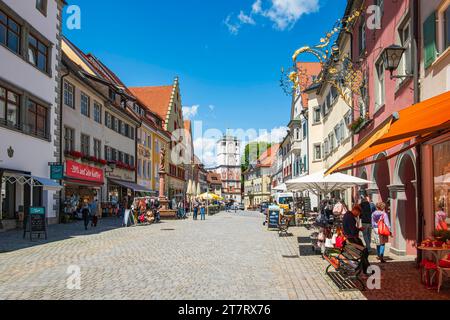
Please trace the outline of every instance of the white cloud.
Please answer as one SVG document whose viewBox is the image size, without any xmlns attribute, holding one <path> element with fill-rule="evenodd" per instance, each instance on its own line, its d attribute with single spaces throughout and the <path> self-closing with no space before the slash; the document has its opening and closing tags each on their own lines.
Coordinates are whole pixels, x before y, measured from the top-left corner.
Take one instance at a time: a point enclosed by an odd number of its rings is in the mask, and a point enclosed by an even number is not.
<svg viewBox="0 0 450 320">
<path fill-rule="evenodd" d="M 254 25 L 255 23 L 254 19 L 250 16 L 247 15 L 241 10 L 239 15 L 238 16 L 239 21 L 243 24 L 249 24 Z"/>
<path fill-rule="evenodd" d="M 281 127 L 277 127 L 273 128 L 269 133 L 268 131 L 260 133 L 259 137 L 254 141 L 263 142 L 278 143 L 282 141 L 286 136 L 288 131 L 288 127 L 280 126 Z"/>
<path fill-rule="evenodd" d="M 262 11 L 262 0 L 256 0 L 252 6 L 252 13 L 257 14 L 261 13 Z"/>
<path fill-rule="evenodd" d="M 194 140 L 194 147 L 195 153 L 200 160 L 207 168 L 210 167 L 214 167 L 216 164 L 216 145 L 217 139 L 215 138 L 198 138 Z"/>
<path fill-rule="evenodd" d="M 183 107 L 182 109 L 183 113 L 183 117 L 187 119 L 190 119 L 196 116 L 198 112 L 200 106 L 198 105 L 194 105 L 191 107 Z"/>
<path fill-rule="evenodd" d="M 241 26 L 241 24 L 239 23 L 232 23 L 231 20 L 231 15 L 228 15 L 224 22 L 224 23 L 227 27 L 230 33 L 234 35 L 237 35 Z"/>
<path fill-rule="evenodd" d="M 232 15 L 229 15 L 225 21 L 225 23 L 232 34 L 236 35 L 244 24 L 248 24 L 255 25 L 256 23 L 255 17 L 261 17 L 269 20 L 273 22 L 273 27 L 278 30 L 283 30 L 292 28 L 301 17 L 305 14 L 313 13 L 319 11 L 319 0 L 256 0 L 252 6 L 251 12 L 248 14 L 241 10 L 235 22 L 232 24 Z"/>
<path fill-rule="evenodd" d="M 276 28 L 282 30 L 294 26 L 296 22 L 300 19 L 302 15 L 319 11 L 319 0 L 271 0 L 272 6 L 267 11 L 263 12 L 263 15 L 273 21 Z"/>
</svg>

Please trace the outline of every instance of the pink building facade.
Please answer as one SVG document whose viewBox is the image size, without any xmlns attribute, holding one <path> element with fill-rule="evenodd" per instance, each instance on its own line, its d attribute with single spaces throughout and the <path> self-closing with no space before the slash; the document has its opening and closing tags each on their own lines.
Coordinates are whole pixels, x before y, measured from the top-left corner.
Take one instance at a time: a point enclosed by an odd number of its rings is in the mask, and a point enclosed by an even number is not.
<svg viewBox="0 0 450 320">
<path fill-rule="evenodd" d="M 360 124 L 354 129 L 354 144 L 358 143 L 392 114 L 414 104 L 414 82 L 412 77 L 400 79 L 391 79 L 390 74 L 385 68 L 382 57 L 383 49 L 395 44 L 407 48 L 398 69 L 394 74 L 409 74 L 413 72 L 415 51 L 414 46 L 414 13 L 412 0 L 384 1 L 349 1 L 356 8 L 360 7 L 363 2 L 366 8 L 365 13 L 359 17 L 354 26 L 352 50 L 352 60 L 359 65 L 364 74 L 365 86 L 361 91 L 361 95 L 355 102 L 354 120 Z M 371 185 L 366 186 L 365 191 L 375 202 L 384 201 L 389 207 L 393 234 L 391 241 L 391 253 L 399 255 L 415 255 L 417 252 L 415 248 L 417 236 L 416 159 L 417 155 L 414 148 L 386 161 L 382 161 L 355 169 L 353 175 L 372 181 Z M 364 161 L 376 160 L 395 153 L 406 146 L 402 145 L 377 155 Z M 381 24 L 377 26 L 373 19 L 375 11 L 370 10 L 369 6 L 379 5 L 381 16 Z"/>
<path fill-rule="evenodd" d="M 422 33 L 420 39 L 419 46 L 422 53 L 422 58 L 420 62 L 420 100 L 426 100 L 450 91 L 450 0 L 429 0 L 420 2 L 420 23 Z M 446 223 L 450 225 L 449 213 L 450 209 L 450 134 L 447 133 L 427 142 L 421 146 L 422 193 L 424 217 L 424 224 L 423 233 L 426 238 L 431 237 L 438 226 L 438 221 L 436 217 L 440 211 L 447 214 Z"/>
</svg>

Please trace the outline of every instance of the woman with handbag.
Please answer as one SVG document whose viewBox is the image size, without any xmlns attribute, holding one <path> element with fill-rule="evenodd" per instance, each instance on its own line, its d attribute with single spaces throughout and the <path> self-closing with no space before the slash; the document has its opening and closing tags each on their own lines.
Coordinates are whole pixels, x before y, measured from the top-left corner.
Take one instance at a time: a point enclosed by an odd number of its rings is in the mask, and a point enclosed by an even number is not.
<svg viewBox="0 0 450 320">
<path fill-rule="evenodd" d="M 391 231 L 391 227 L 388 214 L 385 212 L 386 207 L 386 203 L 381 202 L 376 205 L 377 210 L 372 213 L 372 227 L 373 231 L 372 232 L 375 243 L 377 247 L 377 256 L 381 263 L 385 263 L 384 257 L 385 249 L 385 244 L 389 242 L 389 238 L 392 234 Z"/>
</svg>

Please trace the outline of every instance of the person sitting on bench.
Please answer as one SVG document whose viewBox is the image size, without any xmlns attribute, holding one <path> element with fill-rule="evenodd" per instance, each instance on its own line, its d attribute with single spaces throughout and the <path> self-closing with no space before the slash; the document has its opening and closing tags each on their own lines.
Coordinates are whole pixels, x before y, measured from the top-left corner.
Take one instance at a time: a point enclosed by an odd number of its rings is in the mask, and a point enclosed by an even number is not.
<svg viewBox="0 0 450 320">
<path fill-rule="evenodd" d="M 364 242 L 360 239 L 359 234 L 362 229 L 357 226 L 357 219 L 361 213 L 361 206 L 357 205 L 353 207 L 352 211 L 347 211 L 343 218 L 343 228 L 344 234 L 348 242 L 364 247 Z M 369 256 L 369 252 L 366 247 L 362 256 L 363 270 L 364 274 L 367 274 L 367 270 L 370 265 L 368 258 Z"/>
</svg>

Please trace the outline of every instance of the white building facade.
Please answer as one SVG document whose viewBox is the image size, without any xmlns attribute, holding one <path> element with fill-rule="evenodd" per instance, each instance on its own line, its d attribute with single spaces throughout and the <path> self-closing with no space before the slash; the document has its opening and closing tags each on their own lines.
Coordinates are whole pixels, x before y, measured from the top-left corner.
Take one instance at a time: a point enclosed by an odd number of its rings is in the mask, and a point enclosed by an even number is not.
<svg viewBox="0 0 450 320">
<path fill-rule="evenodd" d="M 216 145 L 217 161 L 217 167 L 211 170 L 221 175 L 222 183 L 222 197 L 226 200 L 232 200 L 239 203 L 242 202 L 241 179 L 241 142 L 235 137 L 226 135 L 218 141 Z"/>
<path fill-rule="evenodd" d="M 64 1 L 54 0 L 43 1 L 29 0 L 0 0 L 0 157 L 1 207 L 0 228 L 8 229 L 19 226 L 24 214 L 30 206 L 45 207 L 47 219 L 51 223 L 57 222 L 57 212 L 59 208 L 57 188 L 47 188 L 45 182 L 39 187 L 30 188 L 31 177 L 49 178 L 49 162 L 57 162 L 59 155 L 59 82 L 60 74 L 59 69 L 61 54 L 61 15 Z"/>
</svg>

